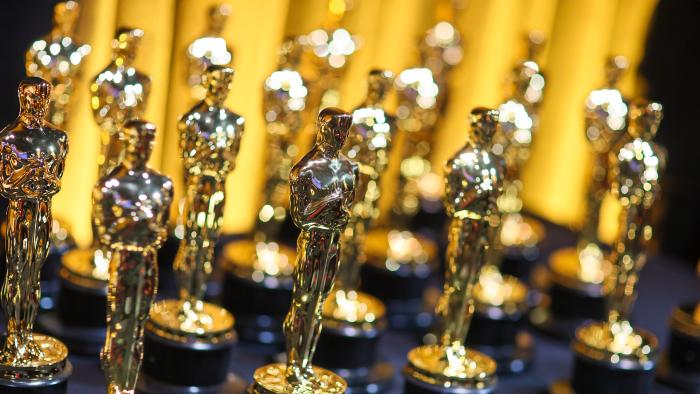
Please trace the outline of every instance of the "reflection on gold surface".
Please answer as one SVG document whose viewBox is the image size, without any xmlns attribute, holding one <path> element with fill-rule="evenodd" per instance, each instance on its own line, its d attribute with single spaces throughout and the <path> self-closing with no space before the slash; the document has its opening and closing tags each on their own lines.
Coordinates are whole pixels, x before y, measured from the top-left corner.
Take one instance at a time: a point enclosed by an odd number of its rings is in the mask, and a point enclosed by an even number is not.
<svg viewBox="0 0 700 394">
<path fill-rule="evenodd" d="M 228 4 L 221 4 L 210 7 L 209 12 L 207 30 L 204 35 L 195 39 L 187 48 L 187 55 L 189 62 L 187 81 L 190 87 L 193 100 L 200 100 L 204 99 L 206 92 L 206 87 L 203 83 L 203 75 L 209 66 L 214 65 L 222 66 L 229 65 L 233 59 L 233 53 L 229 48 L 226 41 L 222 36 L 223 29 L 232 11 L 232 7 Z"/>
<path fill-rule="evenodd" d="M 204 339 L 214 342 L 231 338 L 233 335 L 234 317 L 223 308 L 201 301 L 191 307 L 181 300 L 165 300 L 154 304 L 149 316 L 149 330 L 155 332 L 161 336 L 178 341 L 186 341 L 182 334 L 190 334 L 196 338 Z"/>
<path fill-rule="evenodd" d="M 609 319 L 611 323 L 629 321 L 632 307 L 636 298 L 636 285 L 639 273 L 646 261 L 648 243 L 652 236 L 650 210 L 660 191 L 660 179 L 665 168 L 665 149 L 652 142 L 662 118 L 662 106 L 657 103 L 651 103 L 644 100 L 636 100 L 630 107 L 629 126 L 628 133 L 633 139 L 620 147 L 618 151 L 610 154 L 611 166 L 610 176 L 611 192 L 618 200 L 621 206 L 619 234 L 610 257 L 614 269 L 612 275 L 607 278 L 606 287 L 610 288 L 609 303 Z"/>
<path fill-rule="evenodd" d="M 462 347 L 456 348 L 445 347 L 440 345 L 428 345 L 412 349 L 407 356 L 409 365 L 418 372 L 432 378 L 427 382 L 448 387 L 456 381 L 460 383 L 469 382 L 478 388 L 482 388 L 494 380 L 496 365 L 495 361 L 482 353 Z"/>
<path fill-rule="evenodd" d="M 85 57 L 91 52 L 91 47 L 75 41 L 75 27 L 80 11 L 79 4 L 75 1 L 58 2 L 54 8 L 53 25 L 51 32 L 46 36 L 32 43 L 25 56 L 25 66 L 27 75 L 46 79 L 53 85 L 52 100 L 49 110 L 48 121 L 58 127 L 62 127 L 68 122 L 68 108 L 75 83 L 83 64 Z"/>
<path fill-rule="evenodd" d="M 354 290 L 334 290 L 324 304 L 323 308 L 324 326 L 335 327 L 335 323 L 356 325 L 360 327 L 367 326 L 374 326 L 384 318 L 385 314 L 385 306 L 379 299 L 364 293 Z"/>
<path fill-rule="evenodd" d="M 265 180 L 261 205 L 253 233 L 256 241 L 274 241 L 277 237 L 281 225 L 288 216 L 289 194 L 289 174 L 299 149 L 296 141 L 303 126 L 308 92 L 307 84 L 299 71 L 302 52 L 302 45 L 298 37 L 289 37 L 282 43 L 279 53 L 279 66 L 264 82 L 263 111 L 266 124 L 267 138 L 267 154 Z"/>
<path fill-rule="evenodd" d="M 569 287 L 573 288 L 594 286 L 603 295 L 605 289 L 600 286 L 604 280 L 612 271 L 612 265 L 599 248 L 594 248 L 587 251 L 585 249 L 581 253 L 572 247 L 558 250 L 552 253 L 549 260 L 549 268 L 555 280 Z"/>
<path fill-rule="evenodd" d="M 628 321 L 614 323 L 594 323 L 579 328 L 576 333 L 576 341 L 574 341 L 574 349 L 593 359 L 607 362 L 611 364 L 617 364 L 624 360 L 632 360 L 639 363 L 644 363 L 650 361 L 654 355 L 658 344 L 656 338 L 648 333 L 635 331 Z"/>
<path fill-rule="evenodd" d="M 184 237 L 181 241 L 173 266 L 179 289 L 179 301 L 165 301 L 158 303 L 151 315 L 164 315 L 156 318 L 167 324 L 179 324 L 180 335 L 186 339 L 190 335 L 203 337 L 220 335 L 223 330 L 232 330 L 233 318 L 223 309 L 203 301 L 209 279 L 213 270 L 214 248 L 220 235 L 225 201 L 225 184 L 228 174 L 234 170 L 246 119 L 225 107 L 225 103 L 233 84 L 234 70 L 228 67 L 213 65 L 208 67 L 203 78 L 206 89 L 205 97 L 182 116 L 178 124 L 187 190 L 184 211 Z M 160 324 L 160 328 L 177 334 L 177 328 Z M 167 317 L 167 312 L 177 315 Z"/>
<path fill-rule="evenodd" d="M 665 150 L 652 142 L 662 117 L 661 104 L 638 100 L 630 105 L 628 133 L 632 140 L 621 145 L 616 152 L 611 152 L 609 179 L 613 196 L 617 198 L 621 205 L 619 234 L 611 252 L 612 273 L 605 278 L 609 310 L 607 321 L 584 326 L 576 332 L 575 350 L 589 357 L 615 364 L 623 360 L 630 360 L 636 363 L 648 363 L 656 352 L 657 340 L 652 334 L 633 328 L 630 322 L 631 311 L 636 299 L 636 286 L 640 271 L 646 262 L 646 246 L 651 237 L 650 209 L 659 192 L 659 181 L 665 165 Z"/>
<path fill-rule="evenodd" d="M 266 366 L 256 371 L 252 391 L 256 393 L 293 393 L 344 392 L 346 385 L 342 378 L 324 370 L 312 366 L 312 359 L 321 329 L 322 307 L 332 288 L 338 265 L 340 236 L 351 214 L 359 167 L 341 153 L 352 124 L 352 116 L 336 108 L 326 108 L 319 113 L 317 126 L 318 132 L 314 146 L 293 168 L 290 175 L 290 212 L 296 226 L 301 229 L 297 244 L 297 261 L 295 265 L 292 303 L 283 325 L 287 351 L 287 364 Z"/>
<path fill-rule="evenodd" d="M 475 309 L 474 289 L 479 279 L 479 274 L 487 260 L 486 253 L 490 247 L 493 228 L 489 218 L 497 212 L 497 199 L 502 190 L 505 169 L 499 157 L 491 153 L 491 143 L 498 123 L 499 111 L 476 107 L 471 114 L 471 128 L 467 144 L 453 155 L 445 167 L 445 208 L 451 220 L 449 227 L 445 277 L 443 293 L 436 307 L 436 314 L 442 321 L 443 330 L 440 334 L 439 344 L 419 347 L 409 352 L 406 372 L 410 377 L 430 384 L 447 387 L 454 385 L 481 388 L 492 385 L 495 381 L 496 363 L 489 357 L 477 352 L 466 350 L 465 341 Z"/>
<path fill-rule="evenodd" d="M 107 328 L 105 341 L 100 356 L 101 361 L 110 393 L 133 392 L 143 358 L 143 335 L 144 325 L 157 292 L 157 251 L 167 236 L 167 217 L 173 197 L 173 184 L 171 179 L 150 168 L 146 164 L 151 156 L 156 130 L 154 125 L 144 121 L 134 119 L 128 121 L 121 130 L 122 144 L 125 148 L 124 159 L 113 172 L 99 180 L 93 189 L 93 203 L 95 226 L 101 248 L 112 252 L 109 264 L 109 284 L 107 298 Z"/>
<path fill-rule="evenodd" d="M 56 365 L 65 362 L 67 350 L 60 341 L 40 335 L 35 336 L 32 332 L 41 297 L 40 272 L 49 252 L 52 221 L 51 216 L 51 199 L 60 189 L 68 146 L 67 133 L 52 127 L 45 119 L 49 110 L 52 87 L 50 83 L 40 78 L 32 77 L 21 82 L 18 89 L 20 112 L 16 120 L 0 130 L 0 150 L 2 157 L 0 164 L 0 194 L 8 200 L 6 233 L 4 238 L 6 254 L 6 273 L 0 296 L 0 301 L 7 323 L 7 333 L 0 355 L 0 372 L 4 378 L 33 378 L 50 377 L 54 374 L 63 372 Z"/>
<path fill-rule="evenodd" d="M 505 247 L 509 247 L 513 246 L 520 247 L 528 247 L 537 245 L 544 237 L 544 227 L 542 223 L 523 216 L 519 214 L 509 214 L 502 217 L 502 228 L 500 234 L 500 243 Z"/>
<path fill-rule="evenodd" d="M 256 370 L 253 377 L 254 381 L 251 391 L 254 394 L 344 394 L 347 388 L 347 383 L 341 378 L 332 372 L 319 367 L 313 367 L 312 374 L 314 378 L 297 385 L 288 382 L 286 375 L 287 368 L 285 364 L 275 364 L 267 365 Z"/>
<path fill-rule="evenodd" d="M 283 278 L 291 276 L 293 271 L 296 254 L 295 250 L 287 246 L 273 242 L 257 242 L 250 240 L 244 240 L 227 243 L 222 253 L 223 263 L 228 264 L 226 268 L 238 273 L 238 275 L 245 278 L 249 278 L 256 282 L 260 283 L 265 281 L 271 277 L 278 277 Z"/>
<path fill-rule="evenodd" d="M 527 300 L 528 288 L 520 281 L 516 278 L 511 276 L 501 274 L 497 267 L 491 265 L 487 265 L 480 271 L 479 280 L 474 289 L 474 297 L 479 305 L 494 306 L 502 307 L 509 311 L 522 308 Z"/>
<path fill-rule="evenodd" d="M 423 237 L 415 234 L 409 231 L 404 231 L 380 229 L 375 229 L 368 232 L 365 242 L 365 251 L 367 258 L 367 262 L 378 267 L 393 271 L 399 270 L 402 265 L 419 266 L 430 266 L 436 264 L 437 250 L 436 245 Z"/>
</svg>

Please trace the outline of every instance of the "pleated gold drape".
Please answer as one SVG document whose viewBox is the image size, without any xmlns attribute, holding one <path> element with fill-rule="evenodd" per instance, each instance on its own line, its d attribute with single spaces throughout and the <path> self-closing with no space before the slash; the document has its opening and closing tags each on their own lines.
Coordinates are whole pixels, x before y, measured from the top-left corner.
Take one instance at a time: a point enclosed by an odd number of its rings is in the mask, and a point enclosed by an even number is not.
<svg viewBox="0 0 700 394">
<path fill-rule="evenodd" d="M 503 99 L 505 78 L 513 63 L 524 55 L 523 34 L 530 29 L 541 30 L 549 39 L 541 60 L 547 79 L 540 129 L 533 145 L 533 155 L 524 172 L 525 189 L 523 195 L 527 209 L 557 223 L 576 226 L 581 220 L 590 159 L 583 132 L 583 100 L 589 91 L 602 85 L 604 57 L 612 53 L 628 56 L 632 67 L 620 86 L 629 97 L 639 93 L 635 70 L 641 56 L 648 23 L 657 0 L 463 0 L 455 19 L 464 41 L 464 60 L 451 74 L 449 107 L 436 136 L 433 157 L 434 167 L 440 169 L 445 159 L 466 140 L 468 111 L 475 106 L 496 106 Z M 158 126 L 157 146 L 150 163 L 170 175 L 176 182 L 178 196 L 182 191 L 176 124 L 178 117 L 193 104 L 186 83 L 186 46 L 206 30 L 207 9 L 219 0 L 83 0 L 78 36 L 93 47 L 77 86 L 69 124 L 70 148 L 63 189 L 55 199 L 55 213 L 70 224 L 74 235 L 82 245 L 90 241 L 90 192 L 95 180 L 99 133 L 89 109 L 88 82 L 110 61 L 110 40 L 117 26 L 140 27 L 146 32 L 136 63 L 139 69 L 153 77 L 153 90 L 145 117 Z M 303 34 L 321 26 L 327 18 L 327 0 L 228 0 L 234 11 L 223 33 L 234 52 L 235 84 L 227 104 L 246 118 L 246 128 L 236 169 L 228 181 L 225 232 L 248 231 L 256 214 L 264 162 L 265 138 L 262 111 L 262 81 L 276 66 L 276 49 L 286 34 Z M 414 42 L 435 20 L 437 0 L 354 0 L 352 9 L 342 21 L 342 25 L 362 40 L 359 51 L 353 56 L 342 85 L 341 106 L 347 110 L 358 104 L 364 95 L 364 80 L 369 68 L 380 67 L 397 72 L 418 62 Z M 615 230 L 614 204 L 607 202 L 601 232 L 609 239 Z"/>
</svg>

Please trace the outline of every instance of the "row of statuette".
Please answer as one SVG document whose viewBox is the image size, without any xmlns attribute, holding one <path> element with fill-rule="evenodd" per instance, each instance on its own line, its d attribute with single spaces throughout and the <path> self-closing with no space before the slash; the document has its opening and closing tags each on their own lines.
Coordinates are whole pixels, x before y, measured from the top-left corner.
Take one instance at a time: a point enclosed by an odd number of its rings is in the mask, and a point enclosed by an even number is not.
<svg viewBox="0 0 700 394">
<path fill-rule="evenodd" d="M 538 33 L 527 34 L 527 55 L 513 67 L 505 100 L 495 109 L 473 108 L 466 141 L 443 166 L 443 181 L 429 162 L 435 131 L 445 113 L 450 70 L 462 60 L 461 38 L 451 19 L 440 21 L 428 30 L 419 45 L 420 63 L 396 74 L 376 68 L 369 73 L 365 100 L 349 113 L 337 108 L 343 71 L 357 49 L 356 38 L 338 25 L 283 40 L 277 69 L 264 81 L 262 105 L 267 137 L 264 184 L 256 222 L 249 235 L 233 238 L 222 236 L 227 176 L 234 171 L 246 120 L 225 105 L 233 84 L 232 53 L 222 33 L 231 8 L 223 4 L 209 10 L 209 31 L 187 47 L 187 81 L 193 105 L 177 122 L 183 171 L 175 181 L 147 165 L 155 143 L 156 127 L 144 119 L 152 79 L 132 66 L 144 31 L 120 27 L 112 43 L 112 61 L 89 85 L 94 119 L 102 131 L 97 180 L 92 193 L 92 244 L 85 249 L 72 245 L 66 225 L 51 217 L 51 199 L 60 190 L 70 134 L 60 130 L 69 120 L 71 98 L 83 60 L 91 49 L 72 38 L 80 7 L 72 0 L 56 5 L 53 31 L 31 45 L 26 58 L 27 79 L 19 85 L 20 115 L 0 132 L 0 192 L 9 202 L 5 237 L 6 271 L 0 299 L 8 327 L 0 353 L 0 391 L 12 393 L 64 393 L 72 370 L 67 353 L 99 354 L 109 393 L 374 393 L 390 391 L 396 370 L 376 352 L 379 341 L 388 328 L 418 333 L 424 343 L 409 352 L 403 372 L 405 393 L 489 393 L 496 388 L 498 375 L 524 373 L 533 364 L 534 340 L 523 328 L 527 321 L 541 331 L 572 342 L 575 364 L 572 379 L 552 385 L 552 393 L 650 393 L 656 369 L 661 380 L 700 387 L 700 341 L 700 317 L 694 317 L 694 305 L 679 308 L 672 318 L 672 347 L 657 369 L 658 339 L 630 322 L 638 278 L 653 234 L 651 215 L 666 161 L 665 149 L 652 142 L 662 118 L 662 105 L 642 99 L 627 100 L 615 86 L 627 65 L 622 56 L 611 57 L 605 66 L 605 86 L 590 93 L 585 102 L 585 132 L 595 157 L 584 224 L 577 247 L 556 250 L 545 264 L 530 270 L 539 257 L 538 245 L 545 237 L 544 224 L 523 213 L 521 173 L 536 133 L 546 80 L 536 60 L 545 39 Z M 286 349 L 273 363 L 257 369 L 250 384 L 229 372 L 231 356 L 237 339 Z M 597 238 L 599 211 L 605 194 L 614 196 L 621 205 L 619 233 L 609 252 Z M 380 221 L 380 196 L 391 193 L 393 203 L 385 221 Z M 57 256 L 58 266 L 52 288 L 45 268 Z M 222 288 L 213 303 L 211 282 L 217 272 Z M 382 190 L 386 177 L 396 176 L 396 191 Z M 158 292 L 168 295 L 167 273 L 174 279 L 172 297 L 155 298 Z M 441 293 L 432 284 L 438 274 L 445 275 Z M 388 170 L 391 157 L 399 159 L 397 175 Z M 182 198 L 175 200 L 175 183 L 185 185 Z M 396 96 L 395 114 L 390 111 L 392 94 Z"/>
</svg>

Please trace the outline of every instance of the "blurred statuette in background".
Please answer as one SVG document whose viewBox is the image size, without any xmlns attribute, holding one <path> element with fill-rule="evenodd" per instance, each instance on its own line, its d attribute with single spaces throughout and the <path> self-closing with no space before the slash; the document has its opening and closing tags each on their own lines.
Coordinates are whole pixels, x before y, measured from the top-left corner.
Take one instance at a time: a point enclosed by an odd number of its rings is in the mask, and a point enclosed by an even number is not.
<svg viewBox="0 0 700 394">
<path fill-rule="evenodd" d="M 52 101 L 49 109 L 48 120 L 58 127 L 64 127 L 67 122 L 69 106 L 75 83 L 75 79 L 79 76 L 85 57 L 91 52 L 91 46 L 78 43 L 75 38 L 75 28 L 80 12 L 80 5 L 75 1 L 58 2 L 54 8 L 53 25 L 51 32 L 46 36 L 32 43 L 26 54 L 25 66 L 27 75 L 47 79 L 53 86 Z"/>
<path fill-rule="evenodd" d="M 280 45 L 278 69 L 268 76 L 263 85 L 263 113 L 266 125 L 267 136 L 264 185 L 261 202 L 254 228 L 246 239 L 233 241 L 223 247 L 222 264 L 225 274 L 222 299 L 223 305 L 237 316 L 237 330 L 242 339 L 265 343 L 283 344 L 282 323 L 292 296 L 292 275 L 295 258 L 295 248 L 286 245 L 279 235 L 289 215 L 289 174 L 299 149 L 297 139 L 303 126 L 308 92 L 306 83 L 298 69 L 303 49 L 299 37 L 289 37 Z"/>
<path fill-rule="evenodd" d="M 64 340 L 73 352 L 92 355 L 98 354 L 104 342 L 106 327 L 106 310 L 109 273 L 110 249 L 99 243 L 98 227 L 93 216 L 92 234 L 93 240 L 89 248 L 74 249 L 64 254 L 59 272 L 60 280 L 60 294 L 55 312 L 42 314 L 38 321 L 41 328 Z M 127 120 L 141 117 L 145 111 L 150 89 L 151 79 L 133 67 L 137 50 L 144 34 L 142 30 L 131 28 L 119 28 L 112 42 L 112 59 L 109 65 L 97 75 L 90 86 L 92 111 L 95 121 L 101 129 L 101 152 L 98 157 L 98 180 L 110 174 L 121 162 L 123 151 L 118 135 Z"/>
<path fill-rule="evenodd" d="M 7 330 L 0 353 L 0 389 L 3 393 L 62 394 L 66 392 L 67 380 L 72 371 L 67 348 L 62 342 L 50 336 L 32 333 L 41 298 L 40 271 L 49 251 L 52 220 L 51 215 L 51 198 L 60 190 L 65 161 L 68 150 L 68 141 L 66 133 L 53 127 L 45 118 L 49 110 L 52 86 L 49 82 L 37 77 L 30 77 L 20 83 L 18 91 L 20 106 L 20 113 L 18 118 L 0 131 L 0 150 L 3 159 L 0 163 L 0 194 L 9 200 L 5 241 L 6 255 L 6 273 L 0 296 L 0 301 L 7 323 Z"/>
<path fill-rule="evenodd" d="M 348 384 L 333 372 L 311 365 L 322 323 L 322 307 L 332 288 L 336 276 L 339 259 L 339 243 L 342 232 L 350 218 L 359 168 L 340 152 L 345 142 L 352 124 L 352 116 L 336 108 L 326 108 L 318 115 L 318 133 L 315 145 L 293 168 L 290 177 L 291 214 L 294 222 L 301 230 L 297 246 L 297 260 L 294 273 L 293 301 L 284 323 L 287 351 L 287 364 L 270 364 L 257 369 L 254 374 L 254 381 L 247 391 L 251 394 L 344 393 Z"/>
<path fill-rule="evenodd" d="M 450 218 L 444 288 L 435 312 L 443 325 L 438 344 L 420 346 L 411 350 L 407 355 L 408 363 L 404 370 L 405 392 L 410 394 L 439 393 L 491 393 L 496 387 L 496 362 L 485 354 L 466 348 L 465 342 L 474 310 L 473 290 L 478 280 L 479 274 L 486 261 L 486 254 L 491 246 L 492 216 L 497 214 L 496 201 L 502 190 L 504 171 L 502 161 L 490 151 L 499 116 L 498 111 L 484 108 L 475 108 L 471 114 L 471 129 L 468 143 L 449 160 L 445 168 L 445 208 Z"/>
<path fill-rule="evenodd" d="M 627 66 L 626 58 L 619 56 L 609 57 L 605 67 L 606 86 L 591 92 L 585 102 L 585 133 L 593 154 L 592 180 L 588 187 L 586 209 L 583 224 L 576 248 L 569 247 L 556 250 L 550 255 L 546 268 L 533 272 L 533 286 L 543 291 L 544 296 L 530 315 L 530 320 L 538 328 L 549 334 L 560 338 L 569 339 L 573 338 L 576 328 L 588 319 L 603 320 L 605 316 L 605 295 L 604 280 L 611 272 L 611 264 L 605 257 L 597 235 L 601 205 L 604 197 L 609 191 L 608 175 L 610 170 L 609 155 L 626 133 L 628 108 L 627 101 L 615 86 Z"/>
<path fill-rule="evenodd" d="M 674 308 L 669 320 L 670 335 L 668 348 L 661 358 L 657 370 L 657 378 L 662 382 L 685 392 L 694 393 L 700 392 L 700 303 L 693 302 L 680 304 Z M 700 274 L 700 265 L 697 270 Z"/>
<path fill-rule="evenodd" d="M 627 394 L 646 394 L 652 392 L 658 344 L 658 340 L 653 333 L 633 326 L 630 320 L 633 306 L 636 299 L 636 287 L 640 271 L 646 262 L 648 244 L 652 237 L 651 209 L 660 191 L 659 183 L 664 171 L 666 159 L 665 149 L 652 142 L 662 117 L 662 108 L 660 104 L 639 99 L 631 104 L 629 111 L 628 139 L 610 153 L 609 181 L 612 195 L 621 203 L 619 234 L 609 258 L 612 265 L 612 271 L 605 279 L 608 313 L 607 319 L 586 324 L 578 328 L 572 346 L 575 358 L 570 386 L 576 393 Z M 569 382 L 558 382 L 553 388 L 554 392 L 566 387 Z"/>
<path fill-rule="evenodd" d="M 197 38 L 187 47 L 187 57 L 189 61 L 189 65 L 187 73 L 187 82 L 190 87 L 192 98 L 196 100 L 201 100 L 205 98 L 206 92 L 206 86 L 203 80 L 203 75 L 210 65 L 225 66 L 231 64 L 233 57 L 233 53 L 229 47 L 223 35 L 223 31 L 228 20 L 232 12 L 232 7 L 228 4 L 219 4 L 211 7 L 208 12 L 208 16 L 207 29 L 203 36 Z"/>
</svg>

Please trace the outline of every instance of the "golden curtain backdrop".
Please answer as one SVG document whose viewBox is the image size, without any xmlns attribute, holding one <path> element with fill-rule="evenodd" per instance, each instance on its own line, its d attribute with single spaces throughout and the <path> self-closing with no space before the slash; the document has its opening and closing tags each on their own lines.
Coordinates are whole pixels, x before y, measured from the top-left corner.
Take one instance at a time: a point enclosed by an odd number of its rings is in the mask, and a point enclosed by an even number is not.
<svg viewBox="0 0 700 394">
<path fill-rule="evenodd" d="M 77 38 L 93 47 L 77 83 L 68 124 L 70 147 L 62 189 L 55 199 L 55 215 L 68 223 L 79 244 L 90 243 L 91 189 L 96 180 L 99 133 L 89 106 L 89 82 L 110 60 L 110 41 L 117 26 L 139 27 L 146 33 L 135 66 L 153 78 L 153 89 L 145 117 L 159 127 L 151 165 L 166 172 L 176 182 L 177 200 L 182 192 L 182 172 L 178 149 L 177 119 L 193 104 L 186 81 L 187 59 L 185 53 L 188 44 L 206 31 L 208 9 L 215 4 L 230 3 L 234 9 L 223 34 L 233 51 L 234 87 L 226 104 L 246 118 L 246 127 L 236 168 L 228 180 L 225 232 L 245 232 L 251 228 L 258 209 L 264 163 L 265 131 L 262 109 L 262 87 L 264 79 L 277 67 L 277 49 L 285 35 L 307 33 L 322 26 L 327 17 L 328 0 L 83 0 Z M 438 170 L 446 158 L 466 140 L 468 113 L 473 106 L 497 106 L 504 96 L 505 79 L 513 63 L 525 55 L 524 32 L 534 29 L 544 32 L 549 40 L 540 60 L 547 78 L 540 128 L 534 140 L 532 156 L 524 171 L 524 200 L 526 209 L 559 224 L 575 226 L 582 220 L 585 190 L 589 179 L 590 157 L 583 129 L 583 101 L 589 91 L 603 85 L 603 62 L 609 54 L 621 54 L 629 58 L 631 66 L 620 87 L 628 97 L 641 93 L 635 72 L 642 54 L 647 27 L 657 0 L 459 0 L 455 20 L 464 41 L 464 59 L 450 76 L 450 101 L 436 136 L 432 160 Z M 348 111 L 359 103 L 365 94 L 365 78 L 370 68 L 385 68 L 396 72 L 417 63 L 416 39 L 439 18 L 442 0 L 355 0 L 340 24 L 361 40 L 360 50 L 352 58 L 342 84 L 341 106 Z M 606 202 L 600 233 L 609 240 L 616 228 L 614 203 Z M 391 185 L 387 185 L 385 197 L 390 197 Z"/>
</svg>

